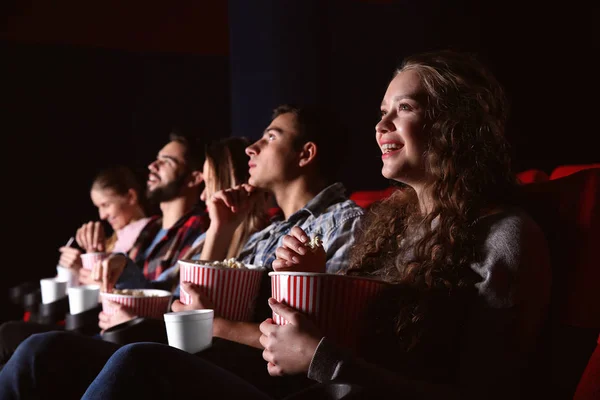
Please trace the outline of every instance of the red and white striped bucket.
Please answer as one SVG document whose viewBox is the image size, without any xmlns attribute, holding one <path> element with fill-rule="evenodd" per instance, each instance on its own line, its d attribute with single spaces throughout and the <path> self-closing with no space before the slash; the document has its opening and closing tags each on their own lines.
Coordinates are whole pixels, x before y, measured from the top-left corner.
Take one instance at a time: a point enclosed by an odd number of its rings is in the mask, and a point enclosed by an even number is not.
<svg viewBox="0 0 600 400">
<path fill-rule="evenodd" d="M 158 319 L 162 319 L 164 314 L 169 311 L 168 309 L 171 297 L 171 292 L 155 289 L 135 289 L 143 292 L 144 296 L 139 296 L 108 293 L 101 293 L 102 305 L 103 311 L 107 314 L 112 315 L 116 313 L 116 307 L 109 302 L 113 302 L 121 304 L 132 309 L 133 313 L 139 317 L 148 317 Z"/>
<path fill-rule="evenodd" d="M 191 282 L 200 286 L 205 294 L 213 303 L 219 314 L 224 318 L 236 321 L 250 321 L 253 316 L 255 305 L 260 289 L 261 279 L 266 270 L 247 265 L 248 268 L 231 268 L 205 265 L 188 261 L 178 260 L 180 268 L 180 283 Z M 188 293 L 181 288 L 180 293 L 180 301 L 184 304 L 192 303 Z"/>
<path fill-rule="evenodd" d="M 91 253 L 87 253 L 81 254 L 82 265 L 85 269 L 89 270 L 93 270 L 94 267 L 97 262 L 101 262 L 103 260 L 108 256 L 108 254 L 104 252 L 95 252 Z"/>
<path fill-rule="evenodd" d="M 272 291 L 272 297 L 305 314 L 316 323 L 322 333 L 339 344 L 354 348 L 365 313 L 372 299 L 389 284 L 382 281 L 374 279 L 331 274 L 292 272 L 270 272 Z M 276 324 L 284 325 L 289 322 L 273 312 L 273 319 Z"/>
</svg>

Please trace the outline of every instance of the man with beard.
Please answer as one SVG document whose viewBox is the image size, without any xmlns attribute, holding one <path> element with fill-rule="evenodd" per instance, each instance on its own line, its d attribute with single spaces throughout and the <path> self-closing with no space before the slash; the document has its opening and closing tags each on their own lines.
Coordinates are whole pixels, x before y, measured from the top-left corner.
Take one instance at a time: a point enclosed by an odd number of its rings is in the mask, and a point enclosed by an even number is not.
<svg viewBox="0 0 600 400">
<path fill-rule="evenodd" d="M 155 280 L 163 270 L 169 267 L 187 251 L 193 243 L 208 227 L 208 216 L 199 202 L 203 179 L 202 170 L 204 159 L 204 148 L 193 140 L 182 135 L 171 133 L 169 142 L 159 152 L 156 159 L 148 167 L 147 195 L 150 200 L 159 203 L 162 216 L 154 216 L 141 232 L 129 254 L 133 268 L 140 270 L 148 280 Z M 56 325 L 32 323 L 21 321 L 10 321 L 0 326 L 0 367 L 7 361 L 20 343 L 32 334 L 62 329 Z M 99 325 L 102 330 L 133 318 L 126 309 L 121 308 L 112 317 L 100 312 Z M 142 274 L 132 274 L 130 283 L 124 276 L 123 287 L 136 287 L 136 276 Z M 111 255 L 105 262 L 111 260 L 115 255 Z"/>
<path fill-rule="evenodd" d="M 173 133 L 169 136 L 171 141 L 160 150 L 155 161 L 148 165 L 149 173 L 147 183 L 147 195 L 150 201 L 159 203 L 162 215 L 154 219 L 141 233 L 129 254 L 130 258 L 143 269 L 144 276 L 150 280 L 155 280 L 166 269 L 173 265 L 192 244 L 196 238 L 206 230 L 209 221 L 203 207 L 198 206 L 203 178 L 202 173 L 204 153 L 204 147 L 194 144 L 184 136 Z"/>
<path fill-rule="evenodd" d="M 144 287 L 144 281 L 157 281 L 163 272 L 168 269 L 191 248 L 194 242 L 208 228 L 209 220 L 203 206 L 198 205 L 203 181 L 202 170 L 204 159 L 204 148 L 193 143 L 184 136 L 172 132 L 169 142 L 158 153 L 156 160 L 148 165 L 149 173 L 147 183 L 147 197 L 151 201 L 159 204 L 162 216 L 153 218 L 141 232 L 126 261 L 127 266 L 120 277 L 118 288 L 137 288 Z M 115 305 L 116 312 L 112 315 L 101 312 L 99 316 L 99 327 L 104 330 L 133 318 L 126 307 Z M 114 254 L 102 262 L 106 269 L 109 263 L 123 263 L 123 255 Z M 99 264 L 94 270 L 94 279 L 101 280 L 101 269 Z M 171 283 L 165 281 L 167 287 Z"/>
</svg>

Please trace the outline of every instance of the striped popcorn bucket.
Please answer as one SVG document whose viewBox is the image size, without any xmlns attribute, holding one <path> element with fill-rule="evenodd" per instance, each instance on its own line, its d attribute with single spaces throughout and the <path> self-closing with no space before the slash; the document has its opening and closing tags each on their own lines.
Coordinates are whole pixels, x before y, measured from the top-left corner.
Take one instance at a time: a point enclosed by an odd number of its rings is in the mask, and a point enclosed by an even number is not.
<svg viewBox="0 0 600 400">
<path fill-rule="evenodd" d="M 108 256 L 108 254 L 104 252 L 95 252 L 91 253 L 87 253 L 81 254 L 82 265 L 85 269 L 89 270 L 93 270 L 94 267 L 97 262 L 101 262 L 103 260 Z"/>
<path fill-rule="evenodd" d="M 374 279 L 328 274 L 293 272 L 271 272 L 272 297 L 305 314 L 316 323 L 322 333 L 337 343 L 351 348 L 355 347 L 365 312 L 371 301 L 378 293 L 389 284 Z M 276 324 L 284 325 L 289 322 L 273 312 L 273 319 Z"/>
<path fill-rule="evenodd" d="M 112 315 L 116 313 L 116 307 L 109 302 L 119 303 L 132 309 L 134 314 L 139 317 L 148 317 L 158 319 L 162 319 L 164 314 L 169 311 L 168 308 L 171 298 L 171 292 L 163 290 L 151 289 L 135 289 L 140 290 L 145 294 L 142 296 L 138 296 L 118 294 L 108 293 L 101 293 L 102 305 L 103 311 L 107 314 Z"/>
<path fill-rule="evenodd" d="M 220 267 L 200 264 L 196 262 L 179 260 L 178 263 L 180 267 L 180 283 L 191 282 L 200 286 L 205 294 L 213 303 L 215 308 L 222 317 L 236 321 L 250 321 L 253 315 L 256 301 L 260 290 L 261 278 L 266 270 L 249 265 L 247 269 Z M 181 288 L 180 299 L 183 304 L 191 304 L 190 295 Z"/>
</svg>

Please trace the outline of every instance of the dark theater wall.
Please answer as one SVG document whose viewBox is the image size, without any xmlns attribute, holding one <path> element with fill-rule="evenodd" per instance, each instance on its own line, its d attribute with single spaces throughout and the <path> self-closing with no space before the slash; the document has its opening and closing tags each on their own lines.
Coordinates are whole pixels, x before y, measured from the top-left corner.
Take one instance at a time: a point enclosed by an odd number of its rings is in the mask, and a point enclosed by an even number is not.
<svg viewBox="0 0 600 400">
<path fill-rule="evenodd" d="M 15 1 L 2 5 L 2 16 L 9 15 L 0 36 L 2 109 L 6 112 L 2 132 L 4 156 L 3 180 L 4 232 L 9 239 L 0 286 L 0 321 L 15 317 L 16 310 L 6 305 L 5 289 L 25 279 L 35 279 L 52 274 L 58 259 L 58 247 L 64 245 L 81 223 L 98 217 L 89 197 L 89 186 L 98 169 L 121 162 L 134 168 L 145 182 L 147 165 L 166 142 L 171 127 L 209 138 L 227 135 L 230 129 L 228 34 L 225 2 L 208 3 L 192 1 L 154 8 L 147 2 L 109 2 L 94 6 L 65 0 L 50 3 L 39 1 Z"/>
<path fill-rule="evenodd" d="M 490 66 L 506 89 L 512 105 L 512 115 L 507 133 L 514 147 L 516 165 L 519 170 L 538 168 L 549 172 L 559 164 L 599 162 L 600 154 L 592 143 L 598 128 L 594 117 L 599 101 L 593 96 L 600 88 L 594 55 L 600 48 L 593 9 L 589 6 L 536 4 L 524 5 L 516 1 L 480 2 L 463 0 L 443 1 L 376 0 L 294 1 L 263 0 L 252 4 L 243 0 L 229 0 L 231 55 L 232 64 L 232 112 L 234 133 L 258 136 L 269 119 L 270 109 L 282 101 L 299 100 L 327 103 L 342 117 L 351 130 L 349 151 L 344 155 L 344 180 L 349 190 L 382 188 L 388 184 L 380 175 L 380 153 L 374 139 L 374 127 L 378 119 L 380 101 L 394 69 L 403 57 L 413 53 L 450 47 L 475 53 Z"/>
</svg>

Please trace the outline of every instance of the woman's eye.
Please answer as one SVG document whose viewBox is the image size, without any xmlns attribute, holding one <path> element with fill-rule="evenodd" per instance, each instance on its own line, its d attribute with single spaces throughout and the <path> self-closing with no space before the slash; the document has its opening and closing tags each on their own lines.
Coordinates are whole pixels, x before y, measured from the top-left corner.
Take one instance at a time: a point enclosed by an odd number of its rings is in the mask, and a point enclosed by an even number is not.
<svg viewBox="0 0 600 400">
<path fill-rule="evenodd" d="M 269 134 L 268 136 L 268 140 L 271 141 L 273 141 L 275 139 L 275 135 L 273 134 Z"/>
<path fill-rule="evenodd" d="M 380 117 L 382 118 L 386 116 L 387 115 L 387 111 L 385 110 L 381 110 L 380 113 Z"/>
<path fill-rule="evenodd" d="M 399 109 L 400 110 L 405 111 L 409 111 L 411 108 L 409 104 L 405 103 L 401 103 L 401 105 L 400 103 L 398 107 Z"/>
</svg>

